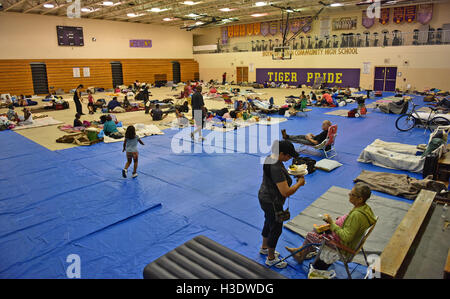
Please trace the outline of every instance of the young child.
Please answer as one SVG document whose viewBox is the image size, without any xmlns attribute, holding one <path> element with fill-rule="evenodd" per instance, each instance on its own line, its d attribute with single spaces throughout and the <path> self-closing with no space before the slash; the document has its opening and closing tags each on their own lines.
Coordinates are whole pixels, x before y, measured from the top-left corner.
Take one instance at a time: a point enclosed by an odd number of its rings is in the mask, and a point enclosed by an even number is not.
<svg viewBox="0 0 450 299">
<path fill-rule="evenodd" d="M 74 124 L 73 122 L 73 127 L 79 127 L 83 126 L 83 124 L 80 119 L 81 118 L 81 114 L 80 113 L 76 113 L 75 115 Z"/>
<path fill-rule="evenodd" d="M 138 176 L 137 172 L 138 160 L 138 155 L 137 144 L 138 142 L 144 145 L 144 144 L 141 140 L 136 134 L 135 127 L 133 126 L 128 126 L 125 134 L 125 138 L 123 148 L 123 152 L 126 150 L 127 163 L 122 171 L 122 175 L 125 179 L 127 176 L 127 172 L 129 165 L 130 167 L 133 158 L 134 161 L 134 167 L 132 177 L 134 178 Z"/>
<path fill-rule="evenodd" d="M 87 90 L 88 94 L 88 106 L 89 114 L 94 114 L 96 112 L 96 108 L 94 104 L 94 99 L 92 95 L 92 91 L 89 89 Z"/>
</svg>

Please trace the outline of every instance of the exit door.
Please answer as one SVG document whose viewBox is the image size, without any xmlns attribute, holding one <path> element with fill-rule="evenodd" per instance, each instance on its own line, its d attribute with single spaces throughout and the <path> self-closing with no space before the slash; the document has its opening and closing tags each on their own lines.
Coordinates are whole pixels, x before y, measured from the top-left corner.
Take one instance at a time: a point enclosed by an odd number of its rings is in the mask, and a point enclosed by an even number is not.
<svg viewBox="0 0 450 299">
<path fill-rule="evenodd" d="M 238 84 L 244 82 L 248 82 L 248 67 L 237 67 L 236 71 L 237 75 L 237 82 Z"/>
<path fill-rule="evenodd" d="M 375 67 L 374 88 L 375 91 L 395 91 L 397 72 L 397 67 Z"/>
</svg>

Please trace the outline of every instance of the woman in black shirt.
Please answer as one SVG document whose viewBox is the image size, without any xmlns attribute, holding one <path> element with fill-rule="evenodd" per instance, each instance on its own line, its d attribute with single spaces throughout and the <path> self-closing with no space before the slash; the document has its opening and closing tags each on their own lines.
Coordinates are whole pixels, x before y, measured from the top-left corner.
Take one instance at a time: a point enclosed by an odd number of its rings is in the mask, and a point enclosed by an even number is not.
<svg viewBox="0 0 450 299">
<path fill-rule="evenodd" d="M 77 113 L 81 114 L 79 115 L 84 115 L 84 113 L 82 113 L 82 107 L 80 99 L 81 101 L 81 90 L 83 87 L 84 86 L 80 84 L 76 89 L 74 93 L 74 97 L 73 98 L 76 108 Z"/>
</svg>

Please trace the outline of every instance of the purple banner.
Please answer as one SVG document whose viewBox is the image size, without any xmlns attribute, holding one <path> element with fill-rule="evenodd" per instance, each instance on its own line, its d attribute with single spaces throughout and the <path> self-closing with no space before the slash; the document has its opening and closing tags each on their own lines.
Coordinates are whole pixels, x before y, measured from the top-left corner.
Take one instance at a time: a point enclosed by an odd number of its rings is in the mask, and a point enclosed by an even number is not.
<svg viewBox="0 0 450 299">
<path fill-rule="evenodd" d="M 152 41 L 150 40 L 130 40 L 130 42 L 129 43 L 131 48 L 151 48 L 152 46 Z"/>
<path fill-rule="evenodd" d="M 338 86 L 339 87 L 351 87 L 358 88 L 360 83 L 360 69 L 342 69 L 332 68 L 328 69 L 322 68 L 262 68 L 256 68 L 256 81 L 261 84 L 265 82 L 273 82 L 280 83 L 285 82 L 291 85 L 297 86 L 304 83 L 307 86 L 312 86 L 314 83 L 316 78 L 320 77 L 324 79 L 325 86 L 330 87 Z"/>
</svg>

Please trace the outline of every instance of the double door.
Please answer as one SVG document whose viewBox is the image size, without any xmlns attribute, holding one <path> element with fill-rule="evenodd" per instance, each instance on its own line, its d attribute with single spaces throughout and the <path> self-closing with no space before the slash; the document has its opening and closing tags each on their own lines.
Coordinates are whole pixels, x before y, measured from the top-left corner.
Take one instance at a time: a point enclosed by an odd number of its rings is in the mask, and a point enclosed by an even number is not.
<svg viewBox="0 0 450 299">
<path fill-rule="evenodd" d="M 397 71 L 397 67 L 375 67 L 374 87 L 374 91 L 395 91 L 396 83 Z"/>
<path fill-rule="evenodd" d="M 236 68 L 237 80 L 237 84 L 244 82 L 248 82 L 248 67 L 238 67 Z"/>
</svg>

